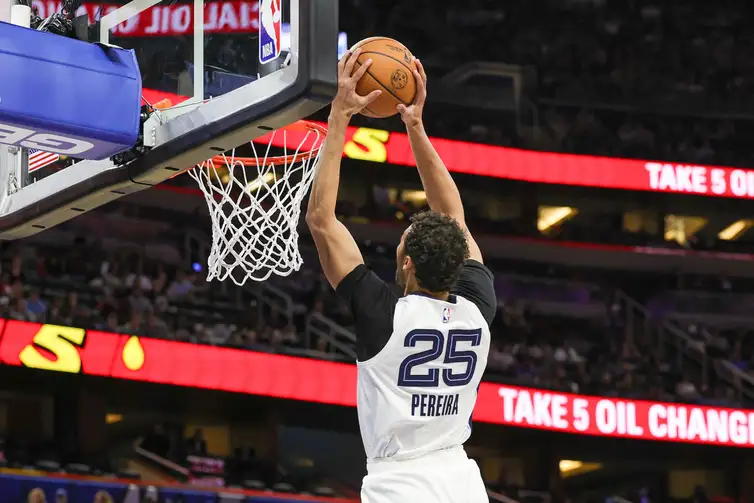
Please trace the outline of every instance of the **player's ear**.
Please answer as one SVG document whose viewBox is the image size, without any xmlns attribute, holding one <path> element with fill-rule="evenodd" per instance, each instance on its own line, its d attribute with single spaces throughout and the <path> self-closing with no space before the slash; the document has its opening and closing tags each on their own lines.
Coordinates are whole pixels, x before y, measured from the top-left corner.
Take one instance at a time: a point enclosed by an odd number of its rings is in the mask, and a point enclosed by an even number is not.
<svg viewBox="0 0 754 503">
<path fill-rule="evenodd" d="M 404 272 L 408 272 L 413 271 L 414 267 L 414 265 L 413 261 L 409 255 L 405 255 L 403 259 L 402 270 L 403 268 Z"/>
</svg>

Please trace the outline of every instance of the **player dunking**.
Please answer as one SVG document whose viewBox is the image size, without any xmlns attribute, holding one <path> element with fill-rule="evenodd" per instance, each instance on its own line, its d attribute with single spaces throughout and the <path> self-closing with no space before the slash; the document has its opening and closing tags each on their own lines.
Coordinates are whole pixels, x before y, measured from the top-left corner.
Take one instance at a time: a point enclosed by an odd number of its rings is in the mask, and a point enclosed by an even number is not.
<svg viewBox="0 0 754 503">
<path fill-rule="evenodd" d="M 329 115 L 329 129 L 311 192 L 307 218 L 325 275 L 338 294 L 350 305 L 356 324 L 358 364 L 358 412 L 361 434 L 368 460 L 360 500 L 365 503 L 486 503 L 488 498 L 477 464 L 468 458 L 462 446 L 471 434 L 470 418 L 476 401 L 476 392 L 486 366 L 490 342 L 489 325 L 497 311 L 492 276 L 483 263 L 480 250 L 466 228 L 463 206 L 457 187 L 423 129 L 422 112 L 426 97 L 426 76 L 420 61 L 416 61 L 417 94 L 413 106 L 399 106 L 431 210 L 415 216 L 398 244 L 396 280 L 403 289 L 402 298 L 366 267 L 356 242 L 335 215 L 342 152 L 349 119 L 381 94 L 378 90 L 365 97 L 355 93 L 355 84 L 364 74 L 372 60 L 354 71 L 358 51 L 348 52 L 338 64 L 339 88 Z"/>
</svg>

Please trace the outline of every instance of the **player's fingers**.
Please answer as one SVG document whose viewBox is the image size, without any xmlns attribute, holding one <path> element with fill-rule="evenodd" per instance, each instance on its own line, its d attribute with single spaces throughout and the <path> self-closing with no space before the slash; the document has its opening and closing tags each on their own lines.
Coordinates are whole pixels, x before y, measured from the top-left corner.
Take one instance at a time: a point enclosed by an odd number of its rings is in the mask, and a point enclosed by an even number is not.
<svg viewBox="0 0 754 503">
<path fill-rule="evenodd" d="M 347 50 L 343 56 L 341 58 L 338 63 L 338 72 L 339 76 L 342 74 L 344 66 L 346 62 L 350 56 L 351 52 L 350 50 Z"/>
<path fill-rule="evenodd" d="M 416 66 L 421 77 L 421 81 L 426 85 L 427 81 L 427 76 L 424 68 L 422 62 L 417 58 L 416 57 L 415 62 Z"/>
<path fill-rule="evenodd" d="M 382 94 L 382 90 L 374 90 L 366 96 L 362 98 L 362 105 L 365 106 L 369 105 L 372 102 L 376 99 Z"/>
<path fill-rule="evenodd" d="M 346 61 L 344 69 L 344 73 L 346 77 L 351 77 L 353 73 L 353 69 L 357 61 L 359 56 L 361 53 L 361 48 L 356 48 L 351 55 L 347 61 Z"/>
<path fill-rule="evenodd" d="M 351 77 L 354 83 L 358 82 L 363 76 L 366 72 L 371 64 L 373 60 L 369 59 L 362 64 L 361 64 L 359 68 L 355 71 Z"/>
<path fill-rule="evenodd" d="M 422 79 L 420 74 L 418 70 L 413 70 L 413 74 L 416 82 L 416 96 L 414 102 L 417 103 L 422 103 L 426 98 L 427 93 L 426 88 L 426 81 Z"/>
<path fill-rule="evenodd" d="M 407 109 L 406 105 L 402 104 L 398 104 L 396 108 L 400 115 L 404 115 L 407 111 Z"/>
</svg>

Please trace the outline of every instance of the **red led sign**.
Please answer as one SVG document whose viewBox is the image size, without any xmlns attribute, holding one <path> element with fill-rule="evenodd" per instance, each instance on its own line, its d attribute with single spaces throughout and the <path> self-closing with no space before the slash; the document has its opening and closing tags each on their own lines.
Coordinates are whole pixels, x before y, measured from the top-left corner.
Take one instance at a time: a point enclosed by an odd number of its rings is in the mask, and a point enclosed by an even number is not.
<svg viewBox="0 0 754 503">
<path fill-rule="evenodd" d="M 754 170 L 712 166 L 696 165 L 533 151 L 439 138 L 434 137 L 432 143 L 450 171 L 455 173 L 541 183 L 656 192 L 677 193 L 740 198 L 754 198 Z M 343 156 L 351 159 L 404 166 L 416 166 L 407 135 L 401 132 L 392 132 L 381 129 L 350 126 L 347 132 Z M 255 141 L 265 145 L 269 142 L 278 147 L 300 143 L 303 133 L 288 131 L 287 137 L 266 135 Z M 174 106 L 187 98 L 145 89 L 143 95 L 152 104 L 168 97 Z"/>
<path fill-rule="evenodd" d="M 45 370 L 225 391 L 345 406 L 356 406 L 356 369 L 354 365 L 147 338 L 57 326 L 7 320 L 0 322 L 0 363 Z M 473 419 L 481 422 L 590 435 L 737 446 L 754 446 L 754 411 L 578 395 L 516 387 L 485 382 L 480 387 Z"/>
</svg>

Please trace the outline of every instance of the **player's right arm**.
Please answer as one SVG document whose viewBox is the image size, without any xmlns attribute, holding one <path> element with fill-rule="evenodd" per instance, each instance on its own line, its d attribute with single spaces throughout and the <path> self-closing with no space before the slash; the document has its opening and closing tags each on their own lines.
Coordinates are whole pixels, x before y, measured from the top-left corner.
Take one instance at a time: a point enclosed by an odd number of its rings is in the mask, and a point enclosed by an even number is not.
<svg viewBox="0 0 754 503">
<path fill-rule="evenodd" d="M 380 95 L 380 91 L 373 91 L 369 96 L 361 97 L 355 91 L 356 84 L 371 64 L 371 59 L 354 71 L 360 51 L 358 48 L 353 54 L 349 50 L 338 64 L 338 92 L 332 104 L 328 125 L 328 134 L 324 142 L 319 163 L 316 170 L 307 209 L 306 221 L 311 231 L 325 276 L 333 288 L 337 288 L 341 281 L 359 265 L 363 263 L 363 258 L 355 241 L 345 226 L 336 218 L 335 209 L 337 199 L 342 155 L 346 132 L 351 117 L 360 111 Z"/>
<path fill-rule="evenodd" d="M 466 233 L 469 247 L 470 259 L 483 263 L 481 251 L 470 233 L 466 224 L 464 210 L 459 191 L 444 163 L 434 148 L 423 126 L 422 114 L 427 94 L 426 85 L 427 79 L 425 71 L 420 61 L 415 59 L 417 69 L 414 72 L 417 89 L 417 93 L 413 104 L 408 107 L 402 104 L 398 105 L 398 110 L 406 127 L 410 143 L 430 208 L 434 211 L 445 213 L 453 217 Z"/>
</svg>

